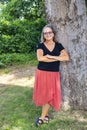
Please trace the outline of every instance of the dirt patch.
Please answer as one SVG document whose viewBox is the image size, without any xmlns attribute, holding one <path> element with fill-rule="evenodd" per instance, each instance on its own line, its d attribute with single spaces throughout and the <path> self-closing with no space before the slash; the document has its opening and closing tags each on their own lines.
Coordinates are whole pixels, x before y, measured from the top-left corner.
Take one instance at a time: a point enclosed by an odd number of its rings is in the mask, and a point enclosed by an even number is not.
<svg viewBox="0 0 87 130">
<path fill-rule="evenodd" d="M 10 68 L 12 69 L 11 72 L 7 73 L 9 74 L 4 74 L 0 75 L 0 86 L 2 87 L 3 86 L 10 85 L 14 85 L 27 86 L 32 87 L 34 82 L 35 73 L 36 67 L 34 66 L 25 66 L 27 67 L 22 67 Z"/>
</svg>

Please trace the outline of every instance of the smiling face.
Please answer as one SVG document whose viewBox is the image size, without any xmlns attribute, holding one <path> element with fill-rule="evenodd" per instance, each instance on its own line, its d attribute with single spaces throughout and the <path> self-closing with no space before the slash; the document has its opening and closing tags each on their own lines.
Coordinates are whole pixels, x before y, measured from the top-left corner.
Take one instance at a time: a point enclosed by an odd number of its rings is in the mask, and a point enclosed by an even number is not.
<svg viewBox="0 0 87 130">
<path fill-rule="evenodd" d="M 44 27 L 43 33 L 44 39 L 47 41 L 53 40 L 54 36 L 54 34 L 51 28 L 47 27 L 45 29 Z"/>
</svg>

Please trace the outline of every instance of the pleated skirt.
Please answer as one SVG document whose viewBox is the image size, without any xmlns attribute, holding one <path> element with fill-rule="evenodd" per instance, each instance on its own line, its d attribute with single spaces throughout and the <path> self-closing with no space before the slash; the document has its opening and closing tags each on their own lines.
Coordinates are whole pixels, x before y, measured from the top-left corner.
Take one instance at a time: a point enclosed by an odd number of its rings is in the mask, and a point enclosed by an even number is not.
<svg viewBox="0 0 87 130">
<path fill-rule="evenodd" d="M 50 105 L 56 110 L 58 111 L 60 110 L 61 102 L 61 94 L 60 79 L 60 74 L 59 72 L 55 72 L 45 71 L 37 69 L 36 71 L 35 80 L 33 95 L 33 99 L 37 107 L 38 106 L 42 106 L 48 103 Z"/>
</svg>

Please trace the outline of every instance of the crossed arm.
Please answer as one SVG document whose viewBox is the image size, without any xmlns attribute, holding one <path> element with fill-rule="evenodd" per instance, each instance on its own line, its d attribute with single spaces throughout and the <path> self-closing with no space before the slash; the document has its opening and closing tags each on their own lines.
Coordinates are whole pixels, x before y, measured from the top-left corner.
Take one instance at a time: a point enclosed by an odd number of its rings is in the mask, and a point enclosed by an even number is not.
<svg viewBox="0 0 87 130">
<path fill-rule="evenodd" d="M 69 61 L 69 56 L 65 49 L 64 49 L 61 51 L 59 56 L 53 56 L 46 54 L 48 55 L 43 55 L 43 50 L 42 49 L 38 49 L 37 52 L 37 57 L 38 61 L 47 62 L 61 61 Z"/>
</svg>

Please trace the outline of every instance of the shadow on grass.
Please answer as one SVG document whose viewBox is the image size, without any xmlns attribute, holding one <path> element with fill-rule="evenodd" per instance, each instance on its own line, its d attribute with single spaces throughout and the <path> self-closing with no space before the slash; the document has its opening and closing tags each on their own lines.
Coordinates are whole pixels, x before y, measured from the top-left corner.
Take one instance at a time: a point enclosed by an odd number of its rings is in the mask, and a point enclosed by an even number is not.
<svg viewBox="0 0 87 130">
<path fill-rule="evenodd" d="M 35 126 L 35 118 L 37 118 L 39 114 L 40 116 L 41 109 L 40 107 L 36 107 L 33 102 L 32 97 L 33 89 L 32 87 L 22 86 L 17 86 L 9 85 L 6 87 L 0 87 L 0 130 L 36 130 L 37 128 Z M 66 115 L 70 113 L 60 112 L 59 116 L 58 114 L 54 119 L 52 119 L 48 125 L 45 124 L 39 127 L 38 130 L 86 130 L 87 128 L 87 122 L 80 122 L 75 119 L 76 118 L 68 117 L 68 115 Z M 50 110 L 50 113 L 54 112 L 52 111 L 54 110 Z"/>
</svg>

